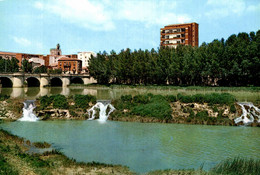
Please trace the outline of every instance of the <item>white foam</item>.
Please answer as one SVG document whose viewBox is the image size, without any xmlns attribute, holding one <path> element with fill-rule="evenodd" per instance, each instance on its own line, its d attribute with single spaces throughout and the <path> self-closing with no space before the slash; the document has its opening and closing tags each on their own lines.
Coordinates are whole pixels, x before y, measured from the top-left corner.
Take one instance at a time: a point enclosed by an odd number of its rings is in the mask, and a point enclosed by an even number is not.
<svg viewBox="0 0 260 175">
<path fill-rule="evenodd" d="M 111 112 L 112 113 L 115 109 L 110 103 L 106 104 L 100 103 L 102 102 L 97 102 L 92 108 L 88 110 L 88 113 L 90 118 L 87 120 L 93 120 L 95 119 L 96 109 L 97 109 L 101 110 L 99 112 L 99 117 L 98 121 L 102 122 L 106 122 Z M 109 107 L 110 108 L 109 112 L 107 112 L 107 108 Z M 91 114 L 92 111 L 92 116 Z"/>
<path fill-rule="evenodd" d="M 24 102 L 23 113 L 22 118 L 18 119 L 18 121 L 25 121 L 34 122 L 39 120 L 39 118 L 37 118 L 37 117 L 33 112 L 33 111 L 35 108 L 34 104 L 29 104 L 28 106 L 28 104 Z"/>
<path fill-rule="evenodd" d="M 239 117 L 235 119 L 234 118 L 235 123 L 243 122 L 244 125 L 248 125 L 254 122 L 256 117 L 257 118 L 258 118 L 257 122 L 260 123 L 260 109 L 256 107 L 251 103 L 238 103 L 241 107 L 242 111 L 242 115 Z M 250 107 L 247 109 L 244 107 L 246 106 Z"/>
</svg>

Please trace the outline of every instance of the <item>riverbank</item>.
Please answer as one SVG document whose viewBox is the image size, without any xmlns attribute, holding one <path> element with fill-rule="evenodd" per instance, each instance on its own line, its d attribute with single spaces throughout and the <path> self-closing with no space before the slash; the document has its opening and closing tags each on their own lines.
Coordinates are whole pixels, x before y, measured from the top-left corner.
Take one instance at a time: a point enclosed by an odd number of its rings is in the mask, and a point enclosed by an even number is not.
<svg viewBox="0 0 260 175">
<path fill-rule="evenodd" d="M 217 91 L 221 92 L 232 91 L 237 91 L 256 92 L 260 92 L 260 87 L 256 86 L 242 87 L 234 87 L 216 86 L 181 86 L 163 85 L 126 85 L 110 84 L 106 85 L 96 84 L 89 84 L 85 85 L 77 84 L 73 84 L 69 86 L 72 87 L 76 87 L 80 86 L 85 87 L 102 88 L 117 89 L 141 89 L 147 89 L 166 90 L 183 90 L 202 91 L 200 90 L 207 91 L 212 91 L 216 92 Z"/>
<path fill-rule="evenodd" d="M 188 95 L 179 94 L 177 95 L 169 95 L 165 96 L 161 95 L 154 95 L 150 93 L 149 94 L 132 96 L 130 95 L 123 95 L 120 99 L 112 100 L 111 102 L 116 109 L 107 120 L 133 122 L 156 123 L 156 122 L 163 123 L 199 124 L 206 125 L 222 125 L 231 126 L 244 125 L 243 121 L 235 124 L 234 120 L 243 114 L 242 106 L 238 104 L 235 98 L 231 95 L 227 93 L 219 93 Z M 51 96 L 45 96 L 41 97 L 35 101 L 36 106 L 35 113 L 41 120 L 84 120 L 90 118 L 88 111 L 97 101 L 95 96 L 89 95 L 77 95 L 66 97 L 62 95 L 53 95 Z M 23 101 L 19 99 L 6 99 L 0 102 L 0 106 L 5 112 L 0 111 L 1 119 L 11 120 L 15 120 L 22 116 Z M 260 113 L 253 108 L 245 105 L 245 109 L 248 111 L 248 115 L 255 115 L 254 121 L 249 124 L 249 126 L 260 126 L 258 120 Z M 96 119 L 99 115 L 99 111 L 96 112 Z"/>
<path fill-rule="evenodd" d="M 7 174 L 11 175 L 18 174 L 84 174 L 98 175 L 103 174 L 114 174 L 131 175 L 136 173 L 132 172 L 126 167 L 118 165 L 110 165 L 96 162 L 88 163 L 77 162 L 73 159 L 70 159 L 60 152 L 55 150 L 49 150 L 42 153 L 35 153 L 35 146 L 38 149 L 47 148 L 51 146 L 51 145 L 45 142 L 41 143 L 40 142 L 32 143 L 28 140 L 18 137 L 7 132 L 3 130 L 0 130 L 0 174 Z M 212 168 L 208 171 L 203 170 L 203 165 L 196 170 L 192 169 L 182 170 L 173 170 L 169 169 L 165 170 L 158 170 L 146 173 L 144 175 L 173 175 L 177 174 L 188 175 L 193 175 L 198 174 L 203 175 L 226 174 L 235 174 L 239 175 L 252 174 L 259 174 L 260 168 L 260 159 L 246 159 L 237 157 L 233 159 L 227 159 L 221 162 Z M 34 147 L 34 152 L 30 151 Z"/>
<path fill-rule="evenodd" d="M 111 165 L 93 162 L 91 163 L 79 163 L 72 159 L 70 159 L 58 151 L 53 150 L 45 152 L 41 154 L 31 153 L 28 152 L 33 144 L 29 141 L 11 134 L 3 130 L 0 130 L 0 174 L 7 174 L 11 175 L 20 174 L 73 174 L 90 174 L 94 175 L 105 174 L 113 174 L 122 175 L 120 174 L 130 175 L 135 174 L 125 167 L 118 165 Z"/>
</svg>

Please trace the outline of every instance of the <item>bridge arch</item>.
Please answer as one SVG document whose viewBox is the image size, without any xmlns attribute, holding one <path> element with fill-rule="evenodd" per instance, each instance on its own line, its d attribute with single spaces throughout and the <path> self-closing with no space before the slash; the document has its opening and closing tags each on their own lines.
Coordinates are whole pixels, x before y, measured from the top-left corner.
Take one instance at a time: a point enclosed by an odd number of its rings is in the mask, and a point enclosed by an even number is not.
<svg viewBox="0 0 260 175">
<path fill-rule="evenodd" d="M 30 87 L 40 87 L 40 82 L 38 78 L 33 77 L 29 77 L 25 80 L 27 81 L 27 86 Z"/>
<path fill-rule="evenodd" d="M 7 77 L 0 77 L 0 88 L 1 86 L 4 87 L 12 87 L 13 85 L 13 83 L 11 79 Z"/>
<path fill-rule="evenodd" d="M 64 84 L 63 83 L 61 79 L 57 77 L 53 77 L 55 78 L 52 78 L 50 82 L 50 86 L 55 87 L 55 86 L 58 87 L 56 86 L 60 87 Z"/>
<path fill-rule="evenodd" d="M 82 78 L 78 77 L 73 77 L 70 82 L 70 84 L 84 84 L 84 82 Z"/>
</svg>

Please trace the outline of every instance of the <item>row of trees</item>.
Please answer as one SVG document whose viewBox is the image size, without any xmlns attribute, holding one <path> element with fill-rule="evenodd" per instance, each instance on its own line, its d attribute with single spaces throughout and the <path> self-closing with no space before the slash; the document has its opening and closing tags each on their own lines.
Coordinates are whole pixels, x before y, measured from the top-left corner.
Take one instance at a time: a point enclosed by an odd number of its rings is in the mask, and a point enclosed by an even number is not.
<svg viewBox="0 0 260 175">
<path fill-rule="evenodd" d="M 124 84 L 160 84 L 183 85 L 210 85 L 233 86 L 244 86 L 253 85 L 260 86 L 260 30 L 256 32 L 234 34 L 227 39 L 215 40 L 210 43 L 204 43 L 199 47 L 195 47 L 179 45 L 176 49 L 170 48 L 159 48 L 158 50 L 152 49 L 151 51 L 145 50 L 136 50 L 132 51 L 129 49 L 123 50 L 118 54 L 113 50 L 109 55 L 106 52 L 98 53 L 96 57 L 92 57 L 89 62 L 89 69 L 90 75 L 97 79 L 98 83 L 103 84 L 111 83 Z"/>
<path fill-rule="evenodd" d="M 0 72 L 4 72 L 9 73 L 19 72 L 19 68 L 20 70 L 21 68 L 22 72 L 31 73 L 46 73 L 61 74 L 62 72 L 62 70 L 61 69 L 57 69 L 51 70 L 53 69 L 47 69 L 47 67 L 42 65 L 42 66 L 37 67 L 33 68 L 32 63 L 31 63 L 27 60 L 23 60 L 20 68 L 18 64 L 20 62 L 15 58 L 14 57 L 10 59 L 3 59 L 0 55 Z"/>
</svg>

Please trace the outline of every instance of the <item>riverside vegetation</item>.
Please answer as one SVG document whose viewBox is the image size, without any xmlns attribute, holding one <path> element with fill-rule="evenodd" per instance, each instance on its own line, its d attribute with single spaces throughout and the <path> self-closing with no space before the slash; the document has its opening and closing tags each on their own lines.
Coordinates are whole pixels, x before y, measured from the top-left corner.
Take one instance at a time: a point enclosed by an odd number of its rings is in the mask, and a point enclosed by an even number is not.
<svg viewBox="0 0 260 175">
<path fill-rule="evenodd" d="M 236 104 L 236 99 L 231 95 L 227 93 L 219 93 L 188 95 L 179 94 L 175 95 L 169 95 L 165 96 L 161 95 L 154 95 L 150 93 L 149 94 L 132 96 L 133 95 L 124 95 L 119 99 L 114 100 L 111 102 L 117 110 L 110 114 L 109 120 L 120 121 L 156 122 L 171 123 L 201 124 L 214 125 L 230 125 L 228 126 L 240 125 L 234 123 L 234 118 L 241 116 L 242 112 L 241 107 Z M 87 109 L 91 108 L 96 102 L 96 97 L 91 95 L 76 95 L 67 97 L 60 95 L 42 96 L 36 102 L 36 115 L 43 120 L 56 119 L 79 119 L 84 120 L 88 118 Z M 23 102 L 14 102 L 10 99 L 6 108 L 15 112 L 16 116 L 21 116 L 22 109 L 12 108 L 13 104 L 21 103 Z M 8 120 L 8 116 L 3 115 L 2 119 L 7 118 Z M 253 123 L 252 126 L 260 126 L 256 123 Z M 96 116 L 98 116 L 97 112 Z"/>
<path fill-rule="evenodd" d="M 41 154 L 33 153 L 29 153 L 28 150 L 36 143 L 32 143 L 29 141 L 11 134 L 4 130 L 0 130 L 0 174 L 16 175 L 17 174 L 90 174 L 94 175 L 107 174 L 118 174 L 130 175 L 135 173 L 130 171 L 127 167 L 125 167 L 118 165 L 112 165 L 94 162 L 87 163 L 77 162 L 73 159 L 69 159 L 62 153 L 58 151 L 54 150 L 45 152 Z M 253 175 L 260 174 L 260 160 L 256 159 L 250 159 L 237 157 L 232 159 L 227 159 L 221 162 L 212 168 L 208 171 L 203 170 L 203 165 L 197 170 L 192 169 L 188 170 L 159 170 L 146 173 L 146 175 L 172 175 L 176 174 L 189 175 L 197 174 L 208 175 L 222 174 L 239 175 Z M 38 141 L 38 145 L 45 145 L 48 143 L 39 143 Z"/>
</svg>

